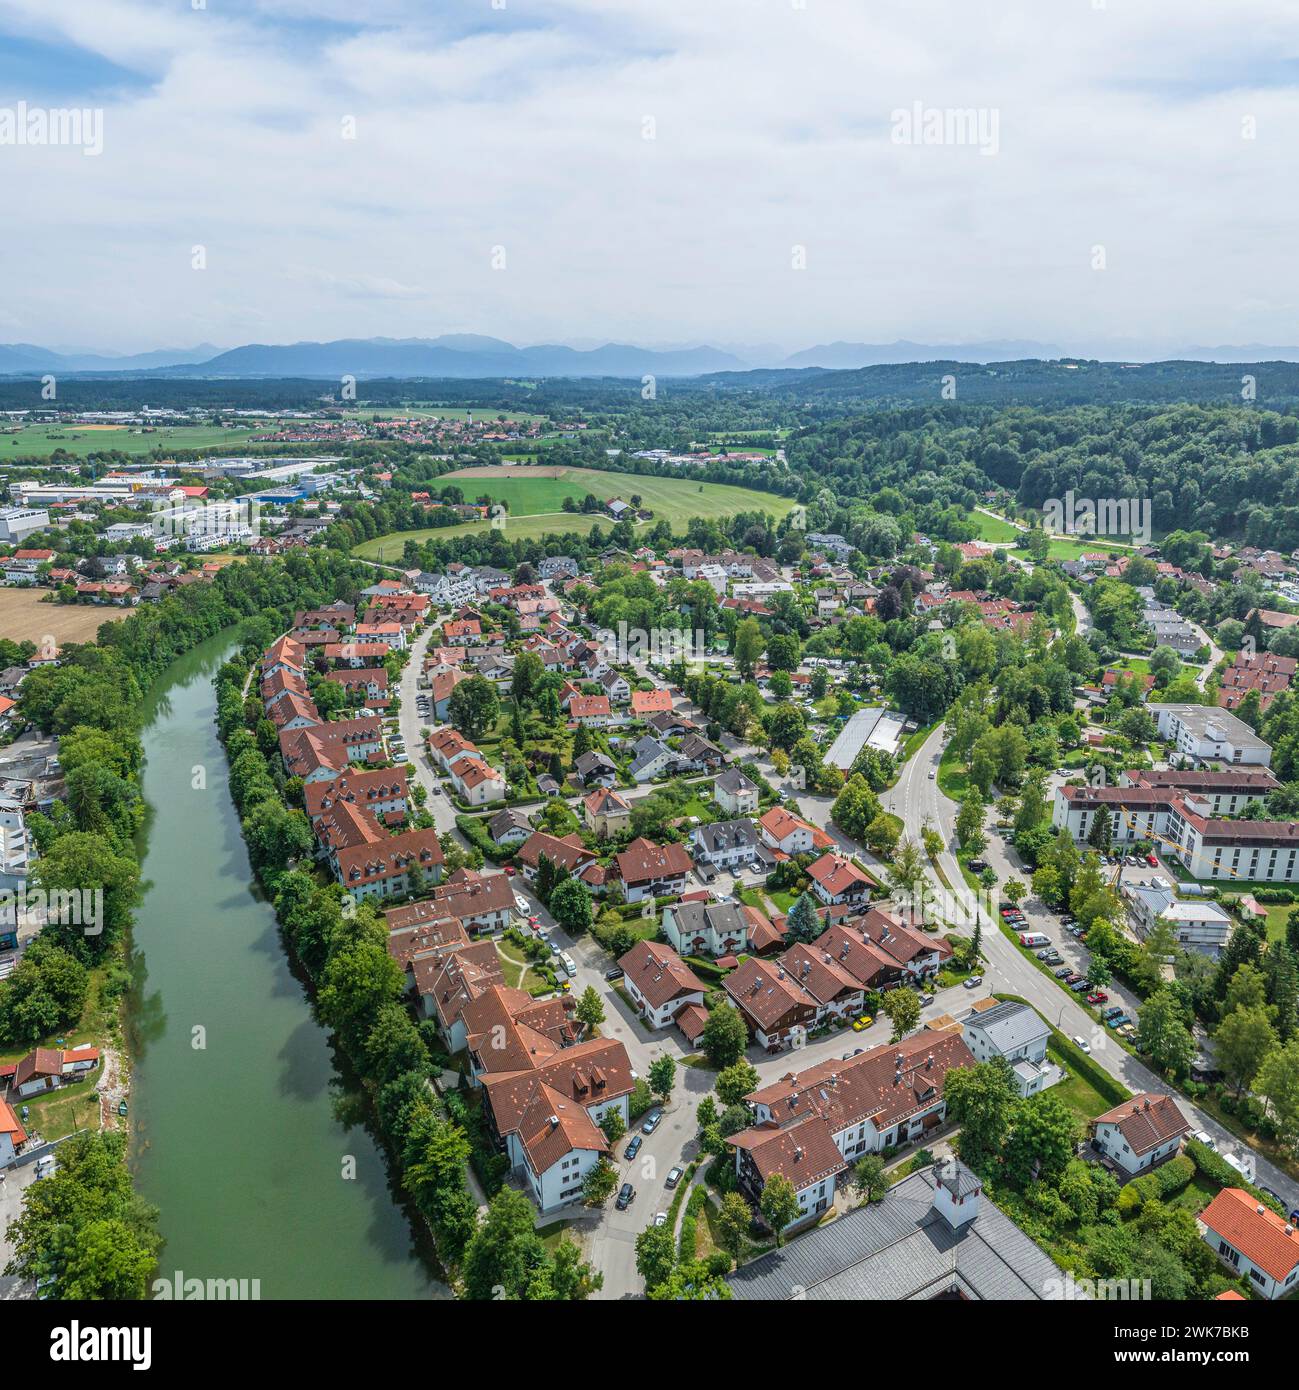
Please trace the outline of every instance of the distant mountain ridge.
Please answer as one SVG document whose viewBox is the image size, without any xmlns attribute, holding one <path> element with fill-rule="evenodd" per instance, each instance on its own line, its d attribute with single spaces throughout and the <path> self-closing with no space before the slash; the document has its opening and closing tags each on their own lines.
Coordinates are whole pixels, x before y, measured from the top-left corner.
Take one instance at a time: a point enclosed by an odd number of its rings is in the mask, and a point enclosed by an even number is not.
<svg viewBox="0 0 1299 1390">
<path fill-rule="evenodd" d="M 188 349 L 163 349 L 123 356 L 89 353 L 63 353 L 26 343 L 0 345 L 0 375 L 61 373 L 153 375 L 168 378 L 305 378 L 337 381 L 343 377 L 480 379 L 560 377 L 696 377 L 722 373 L 801 371 L 852 371 L 870 367 L 930 362 L 987 363 L 1056 360 L 1067 357 L 1117 362 L 1172 360 L 1219 362 L 1299 361 L 1299 348 L 1256 345 L 1175 349 L 1156 353 L 1148 344 L 1091 345 L 1090 352 L 1067 351 L 1056 345 L 1028 340 L 990 340 L 961 345 L 923 343 L 907 340 L 876 344 L 836 341 L 786 355 L 761 353 L 756 361 L 710 345 L 657 349 L 613 342 L 583 349 L 552 343 L 520 347 L 498 338 L 475 334 L 448 334 L 433 338 L 355 338 L 287 344 L 245 344 L 222 352 L 206 344 Z"/>
</svg>

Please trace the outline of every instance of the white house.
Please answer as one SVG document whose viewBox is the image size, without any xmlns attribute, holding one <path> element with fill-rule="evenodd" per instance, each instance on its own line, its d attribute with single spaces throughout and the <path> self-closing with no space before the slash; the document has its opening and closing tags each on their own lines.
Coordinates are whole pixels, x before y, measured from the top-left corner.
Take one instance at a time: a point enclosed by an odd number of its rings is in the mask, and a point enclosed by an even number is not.
<svg viewBox="0 0 1299 1390">
<path fill-rule="evenodd" d="M 737 769 L 729 768 L 718 774 L 713 781 L 713 798 L 728 816 L 734 818 L 757 815 L 759 797 L 756 785 Z"/>
<path fill-rule="evenodd" d="M 1225 710 L 1214 706 L 1167 704 L 1149 704 L 1146 709 L 1156 719 L 1159 735 L 1173 743 L 1178 752 L 1197 765 L 1209 762 L 1221 762 L 1230 765 L 1255 765 L 1265 767 L 1270 765 L 1272 750 L 1243 720 Z"/>
<path fill-rule="evenodd" d="M 1093 1147 L 1111 1159 L 1127 1174 L 1132 1175 L 1147 1171 L 1161 1161 L 1175 1154 L 1191 1128 L 1171 1096 L 1152 1093 L 1140 1093 L 1094 1119 Z"/>
<path fill-rule="evenodd" d="M 964 1021 L 962 1032 L 966 1044 L 978 1062 L 984 1062 L 1000 1056 L 1009 1064 L 1020 1097 L 1028 1097 L 1044 1089 L 1052 1074 L 1047 1058 L 1047 1044 L 1051 1031 L 1033 1009 L 1022 1003 L 1003 1002 L 981 1011 L 973 1011 Z"/>
<path fill-rule="evenodd" d="M 738 819 L 699 826 L 690 832 L 689 845 L 697 863 L 706 863 L 715 869 L 736 872 L 746 869 L 762 860 L 772 864 L 771 852 L 762 845 L 757 829 L 750 819 Z"/>
<path fill-rule="evenodd" d="M 1199 1215 L 1206 1241 L 1232 1271 L 1246 1277 L 1259 1296 L 1273 1301 L 1299 1288 L 1299 1233 L 1291 1223 L 1242 1189 L 1232 1187 L 1221 1190 Z"/>
<path fill-rule="evenodd" d="M 618 960 L 618 964 L 624 972 L 623 983 L 638 1013 L 654 1029 L 666 1028 L 685 1009 L 691 1006 L 702 1007 L 708 987 L 690 968 L 672 948 L 661 943 L 641 940 Z"/>
</svg>

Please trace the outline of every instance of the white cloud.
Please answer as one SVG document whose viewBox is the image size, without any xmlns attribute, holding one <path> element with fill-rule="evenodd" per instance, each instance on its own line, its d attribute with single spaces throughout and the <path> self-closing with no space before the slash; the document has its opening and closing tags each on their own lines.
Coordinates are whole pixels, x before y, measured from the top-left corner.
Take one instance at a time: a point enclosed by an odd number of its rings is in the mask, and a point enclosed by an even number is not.
<svg viewBox="0 0 1299 1390">
<path fill-rule="evenodd" d="M 5 239 L 6 305 L 15 336 L 139 349 L 163 342 L 419 335 L 466 329 L 529 341 L 561 338 L 784 341 L 792 348 L 832 339 L 1031 337 L 1065 344 L 1133 334 L 1185 342 L 1293 341 L 1291 242 L 1298 33 L 1290 0 L 1109 0 L 1105 9 L 1023 0 L 912 0 L 906 5 L 840 0 L 619 0 L 514 0 L 457 7 L 451 19 L 418 0 L 385 0 L 361 13 L 350 0 L 209 0 L 205 12 L 132 0 L 10 0 L 2 23 L 17 34 L 70 44 L 142 73 L 148 85 L 106 100 L 104 155 L 0 148 L 0 172 L 23 212 Z M 891 142 L 890 114 L 913 104 L 996 112 L 998 153 Z M 190 270 L 190 248 L 207 247 L 208 269 Z M 807 270 L 790 269 L 793 246 L 806 247 Z M 1106 271 L 1090 269 L 1094 246 L 1105 247 Z M 508 268 L 490 268 L 499 245 Z"/>
</svg>

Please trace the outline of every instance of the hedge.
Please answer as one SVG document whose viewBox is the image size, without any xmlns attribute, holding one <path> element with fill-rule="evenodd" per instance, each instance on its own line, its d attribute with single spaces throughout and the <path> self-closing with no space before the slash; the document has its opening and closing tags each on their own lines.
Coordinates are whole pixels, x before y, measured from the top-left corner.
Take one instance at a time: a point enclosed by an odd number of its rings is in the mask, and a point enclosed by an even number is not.
<svg viewBox="0 0 1299 1390">
<path fill-rule="evenodd" d="M 1201 1173 L 1221 1187 L 1236 1187 L 1245 1190 L 1258 1201 L 1264 1203 L 1283 1216 L 1288 1215 L 1282 1204 L 1249 1182 L 1215 1150 L 1197 1140 L 1188 1139 L 1183 1150 Z"/>
<path fill-rule="evenodd" d="M 1193 1160 L 1185 1155 L 1180 1155 L 1128 1183 L 1120 1196 L 1120 1210 L 1132 1209 L 1151 1200 L 1164 1200 L 1183 1188 L 1193 1179 L 1196 1173 L 1196 1166 Z"/>
<path fill-rule="evenodd" d="M 679 1256 L 681 1260 L 689 1262 L 697 1258 L 697 1222 L 708 1200 L 707 1190 L 702 1185 L 691 1190 L 686 1207 L 686 1212 L 681 1223 L 679 1242 Z"/>
<path fill-rule="evenodd" d="M 497 864 L 502 864 L 513 857 L 513 847 L 497 845 L 490 837 L 484 819 L 457 813 L 455 820 L 457 828 L 470 844 L 481 851 L 485 858 Z"/>
</svg>

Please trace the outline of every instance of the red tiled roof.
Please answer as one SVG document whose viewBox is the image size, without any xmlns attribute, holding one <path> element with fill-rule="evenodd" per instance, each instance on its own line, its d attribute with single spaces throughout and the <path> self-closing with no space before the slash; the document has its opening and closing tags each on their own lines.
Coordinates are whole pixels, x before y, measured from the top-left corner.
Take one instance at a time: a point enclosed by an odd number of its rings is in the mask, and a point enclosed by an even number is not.
<svg viewBox="0 0 1299 1390">
<path fill-rule="evenodd" d="M 1247 1192 L 1239 1188 L 1224 1188 L 1201 1213 L 1200 1218 L 1206 1226 L 1275 1280 L 1283 1282 L 1299 1262 L 1299 1232 L 1289 1226 L 1283 1217 L 1257 1201 Z"/>
</svg>

